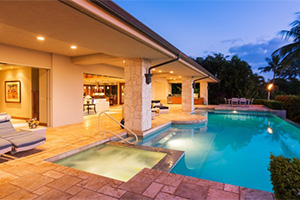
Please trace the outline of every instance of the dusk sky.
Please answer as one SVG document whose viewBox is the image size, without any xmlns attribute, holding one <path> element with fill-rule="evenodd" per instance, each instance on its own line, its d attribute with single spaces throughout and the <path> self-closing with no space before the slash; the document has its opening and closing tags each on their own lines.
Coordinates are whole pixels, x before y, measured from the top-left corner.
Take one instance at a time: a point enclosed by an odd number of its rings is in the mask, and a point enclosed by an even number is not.
<svg viewBox="0 0 300 200">
<path fill-rule="evenodd" d="M 270 56 L 273 51 L 287 43 L 278 33 L 282 30 L 290 30 L 289 24 L 296 19 L 295 13 L 300 11 L 300 0 L 289 1 L 287 0 L 278 1 L 263 0 L 265 1 L 254 0 L 250 1 L 244 0 L 226 1 L 228 0 L 173 0 L 116 0 L 115 2 L 146 25 L 163 37 L 186 54 L 193 57 L 205 57 L 214 53 L 220 53 L 231 56 L 236 54 L 251 65 L 254 72 L 260 72 L 256 69 L 261 66 L 266 66 L 265 58 Z M 270 74 L 261 74 L 270 79 Z"/>
</svg>

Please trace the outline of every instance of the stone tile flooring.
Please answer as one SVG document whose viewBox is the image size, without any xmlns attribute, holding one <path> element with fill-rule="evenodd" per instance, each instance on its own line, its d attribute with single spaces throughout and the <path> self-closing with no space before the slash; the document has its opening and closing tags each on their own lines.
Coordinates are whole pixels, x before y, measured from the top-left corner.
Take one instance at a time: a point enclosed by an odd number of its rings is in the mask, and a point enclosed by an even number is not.
<svg viewBox="0 0 300 200">
<path fill-rule="evenodd" d="M 75 149 L 84 149 L 89 147 L 93 143 L 99 143 L 109 141 L 98 135 L 98 119 L 96 115 L 84 116 L 84 121 L 81 123 L 54 128 L 48 128 L 46 133 L 47 139 L 46 143 L 32 150 L 2 157 L 0 159 L 0 199 L 105 199 L 201 199 L 274 199 L 274 195 L 271 193 L 205 180 L 174 174 L 152 169 L 144 169 L 133 178 L 127 182 L 123 182 L 62 166 L 44 160 L 57 155 L 63 155 L 67 152 L 71 152 Z M 170 113 L 157 116 L 152 122 L 152 128 L 159 127 L 171 121 L 176 122 L 190 121 L 199 122 L 203 122 L 206 120 L 204 116 L 190 115 L 181 111 L 181 106 L 177 105 L 170 105 Z M 120 134 L 124 132 L 119 126 L 113 123 L 105 116 L 101 118 L 103 129 L 114 131 Z M 111 115 L 121 121 L 121 109 L 114 109 Z M 108 137 L 113 137 L 109 133 Z"/>
</svg>

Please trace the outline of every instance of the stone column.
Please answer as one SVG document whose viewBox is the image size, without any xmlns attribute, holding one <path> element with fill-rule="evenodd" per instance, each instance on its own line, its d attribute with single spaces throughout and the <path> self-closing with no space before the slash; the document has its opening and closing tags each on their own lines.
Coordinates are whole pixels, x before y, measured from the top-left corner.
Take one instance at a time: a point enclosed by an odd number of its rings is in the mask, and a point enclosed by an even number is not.
<svg viewBox="0 0 300 200">
<path fill-rule="evenodd" d="M 208 82 L 200 82 L 200 97 L 203 98 L 204 98 L 204 104 L 207 105 L 208 105 Z"/>
<path fill-rule="evenodd" d="M 189 77 L 191 76 L 187 77 L 182 77 L 182 110 L 190 112 L 194 110 L 194 90 L 192 86 L 193 81 L 193 77 Z"/>
<path fill-rule="evenodd" d="M 125 84 L 124 105 L 125 125 L 130 129 L 135 132 L 142 137 L 142 132 L 151 128 L 151 84 L 146 84 L 145 78 L 145 74 L 150 66 L 150 61 L 143 59 L 129 59 L 131 60 L 126 60 L 124 72 L 125 72 Z"/>
</svg>

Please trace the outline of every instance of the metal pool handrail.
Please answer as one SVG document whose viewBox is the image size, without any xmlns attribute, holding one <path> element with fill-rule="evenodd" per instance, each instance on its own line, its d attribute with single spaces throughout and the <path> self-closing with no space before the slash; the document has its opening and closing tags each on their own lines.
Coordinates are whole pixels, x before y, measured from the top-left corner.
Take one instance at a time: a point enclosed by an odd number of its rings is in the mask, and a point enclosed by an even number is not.
<svg viewBox="0 0 300 200">
<path fill-rule="evenodd" d="M 129 144 L 134 145 L 138 142 L 138 136 L 132 131 L 124 125 L 119 122 L 114 118 L 108 114 L 104 111 L 102 111 L 99 115 L 98 117 L 99 121 L 99 135 L 101 134 L 100 132 L 104 132 L 104 136 L 106 139 L 106 132 L 108 132 L 114 135 L 123 141 Z M 109 131 L 101 130 L 101 125 L 100 120 L 101 114 L 104 114 L 114 121 L 122 127 L 128 131 L 135 136 L 135 141 L 133 142 L 131 142 L 123 138 L 117 134 L 111 131 Z"/>
</svg>

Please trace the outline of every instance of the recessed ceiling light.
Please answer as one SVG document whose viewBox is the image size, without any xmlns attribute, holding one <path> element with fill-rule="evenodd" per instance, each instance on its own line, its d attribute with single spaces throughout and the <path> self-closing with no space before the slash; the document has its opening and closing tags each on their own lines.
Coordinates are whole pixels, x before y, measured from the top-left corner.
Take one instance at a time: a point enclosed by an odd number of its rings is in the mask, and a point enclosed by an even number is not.
<svg viewBox="0 0 300 200">
<path fill-rule="evenodd" d="M 171 74 L 175 72 L 171 71 L 170 71 Z"/>
<path fill-rule="evenodd" d="M 73 45 L 72 44 L 71 49 L 77 49 L 77 46 Z"/>
<path fill-rule="evenodd" d="M 10 68 L 13 69 L 13 67 Z"/>
<path fill-rule="evenodd" d="M 180 79 L 182 76 L 179 76 Z"/>
<path fill-rule="evenodd" d="M 152 69 L 152 71 L 155 71 L 157 69 Z"/>
<path fill-rule="evenodd" d="M 123 59 L 123 63 L 126 63 L 125 59 L 124 61 Z"/>
<path fill-rule="evenodd" d="M 172 77 L 169 78 L 172 79 Z"/>
<path fill-rule="evenodd" d="M 1 68 L 0 68 L 1 71 L 3 69 Z"/>
<path fill-rule="evenodd" d="M 157 72 L 161 73 L 163 71 L 160 70 Z"/>
<path fill-rule="evenodd" d="M 46 39 L 42 36 L 38 36 L 37 39 L 41 41 L 44 41 Z"/>
</svg>

